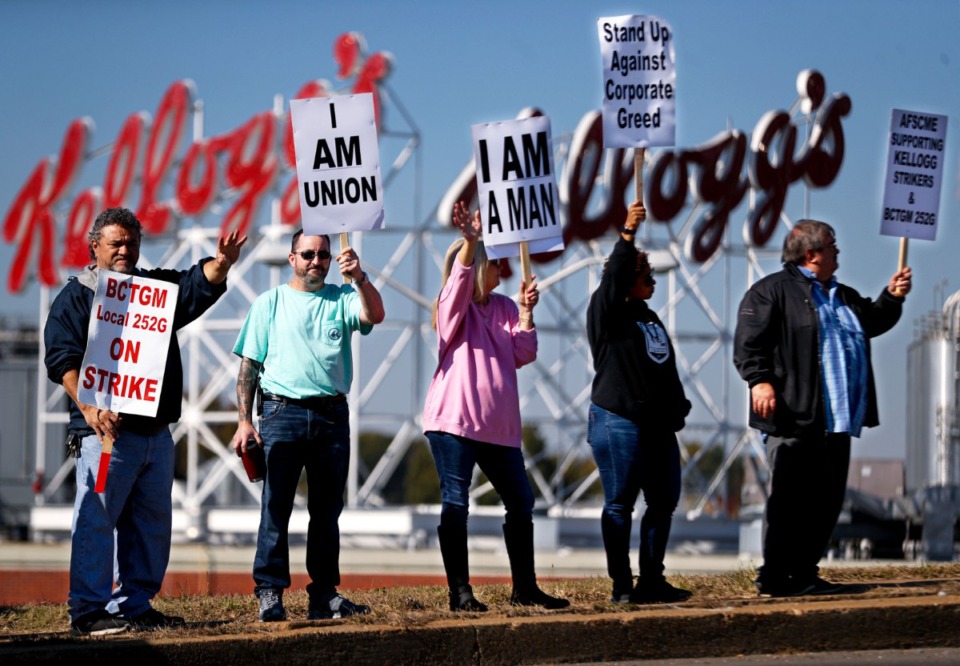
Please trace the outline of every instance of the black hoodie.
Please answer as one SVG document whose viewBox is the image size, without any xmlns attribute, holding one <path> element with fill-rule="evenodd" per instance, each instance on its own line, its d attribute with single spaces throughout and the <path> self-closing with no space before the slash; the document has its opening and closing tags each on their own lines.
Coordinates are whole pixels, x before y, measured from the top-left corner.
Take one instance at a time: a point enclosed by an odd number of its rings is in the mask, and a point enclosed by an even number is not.
<svg viewBox="0 0 960 666">
<path fill-rule="evenodd" d="M 691 406 L 686 397 L 677 371 L 673 347 L 662 323 L 654 311 L 642 300 L 627 300 L 635 280 L 638 251 L 633 244 L 621 238 L 616 244 L 604 269 L 600 285 L 591 298 L 587 314 L 587 329 L 596 375 L 593 382 L 591 400 L 598 407 L 633 421 L 662 426 L 674 432 L 682 429 Z"/>
</svg>

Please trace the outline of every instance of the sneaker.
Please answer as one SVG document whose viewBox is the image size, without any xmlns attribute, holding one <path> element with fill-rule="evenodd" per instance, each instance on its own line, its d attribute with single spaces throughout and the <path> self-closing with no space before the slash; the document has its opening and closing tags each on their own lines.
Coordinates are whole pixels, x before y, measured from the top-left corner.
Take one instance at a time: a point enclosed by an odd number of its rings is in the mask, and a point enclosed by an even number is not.
<svg viewBox="0 0 960 666">
<path fill-rule="evenodd" d="M 674 603 L 686 601 L 693 595 L 690 591 L 672 586 L 663 578 L 648 583 L 641 578 L 634 590 L 629 596 L 629 602 L 639 604 L 664 603 Z"/>
<path fill-rule="evenodd" d="M 624 604 L 631 603 L 630 597 L 633 591 L 632 583 L 630 589 L 614 588 L 609 602 L 616 604 Z"/>
<path fill-rule="evenodd" d="M 182 627 L 186 624 L 183 617 L 166 615 L 159 611 L 151 607 L 146 611 L 134 617 L 128 619 L 129 624 L 135 629 L 141 631 L 150 631 L 160 629 Z"/>
<path fill-rule="evenodd" d="M 269 588 L 260 590 L 257 595 L 259 599 L 259 620 L 262 622 L 269 622 L 284 621 L 286 618 L 286 613 L 282 601 L 282 592 Z"/>
<path fill-rule="evenodd" d="M 71 622 L 71 629 L 74 634 L 99 636 L 120 633 L 128 630 L 132 627 L 127 620 L 121 617 L 115 616 L 105 610 L 99 610 L 84 614 Z"/>
<path fill-rule="evenodd" d="M 349 600 L 338 593 L 327 601 L 310 601 L 307 619 L 310 620 L 333 619 L 340 619 L 352 616 L 369 614 L 372 609 L 368 606 L 354 603 Z"/>
</svg>

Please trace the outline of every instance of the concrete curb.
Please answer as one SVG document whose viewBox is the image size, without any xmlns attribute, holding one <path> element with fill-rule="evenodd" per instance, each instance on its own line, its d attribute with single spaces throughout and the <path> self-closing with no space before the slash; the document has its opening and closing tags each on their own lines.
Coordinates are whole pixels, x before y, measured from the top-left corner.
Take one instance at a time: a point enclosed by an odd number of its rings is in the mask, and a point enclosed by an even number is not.
<svg viewBox="0 0 960 666">
<path fill-rule="evenodd" d="M 721 607 L 657 607 L 617 614 L 586 614 L 564 613 L 534 617 L 486 617 L 437 621 L 422 626 L 402 627 L 363 624 L 358 621 L 296 622 L 250 626 L 247 634 L 195 637 L 128 634 L 100 639 L 54 636 L 8 637 L 0 644 L 0 660 L 4 663 L 58 664 L 63 663 L 135 663 L 217 664 L 232 663 L 282 663 L 286 666 L 309 663 L 392 664 L 520 664 L 718 656 L 771 653 L 960 646 L 960 595 L 930 595 L 918 597 L 812 600 L 735 600 Z"/>
</svg>

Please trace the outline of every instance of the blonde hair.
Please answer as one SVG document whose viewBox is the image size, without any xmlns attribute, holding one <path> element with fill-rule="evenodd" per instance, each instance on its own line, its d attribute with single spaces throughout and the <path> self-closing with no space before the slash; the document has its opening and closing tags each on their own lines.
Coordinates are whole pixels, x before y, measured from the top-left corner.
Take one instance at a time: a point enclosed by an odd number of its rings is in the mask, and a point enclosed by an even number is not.
<svg viewBox="0 0 960 666">
<path fill-rule="evenodd" d="M 486 287 L 486 278 L 489 262 L 483 242 L 479 241 L 476 246 L 473 264 L 475 268 L 474 287 L 472 298 L 473 302 L 480 302 L 487 296 Z M 454 241 L 448 249 L 443 264 L 441 287 L 441 291 L 446 284 L 453 269 L 454 264 L 465 240 L 461 238 Z M 437 314 L 439 302 L 439 296 L 433 300 L 432 315 L 432 328 L 437 329 Z"/>
</svg>

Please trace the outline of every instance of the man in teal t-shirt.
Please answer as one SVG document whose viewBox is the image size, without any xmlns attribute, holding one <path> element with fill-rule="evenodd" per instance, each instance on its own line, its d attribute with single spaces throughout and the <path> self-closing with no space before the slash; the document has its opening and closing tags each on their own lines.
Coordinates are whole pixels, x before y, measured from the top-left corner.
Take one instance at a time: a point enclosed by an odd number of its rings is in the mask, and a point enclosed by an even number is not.
<svg viewBox="0 0 960 666">
<path fill-rule="evenodd" d="M 233 351 L 242 358 L 237 385 L 239 416 L 231 447 L 239 454 L 255 443 L 264 449 L 266 464 L 254 574 L 260 621 L 279 621 L 287 618 L 282 602 L 283 590 L 290 586 L 288 525 L 301 472 L 306 468 L 308 487 L 307 571 L 310 578 L 308 619 L 337 618 L 369 612 L 369 607 L 353 603 L 339 594 L 339 519 L 349 463 L 349 411 L 346 399 L 352 380 L 351 334 L 358 329 L 364 336 L 385 317 L 381 296 L 362 270 L 356 252 L 347 246 L 336 258 L 342 275 L 352 277 L 353 286 L 325 284 L 331 261 L 329 236 L 304 236 L 301 229 L 293 237 L 289 261 L 295 272 L 290 282 L 258 296 L 248 314 Z M 259 420 L 260 433 L 253 427 L 252 414 L 257 385 L 262 393 L 262 413 Z"/>
</svg>

